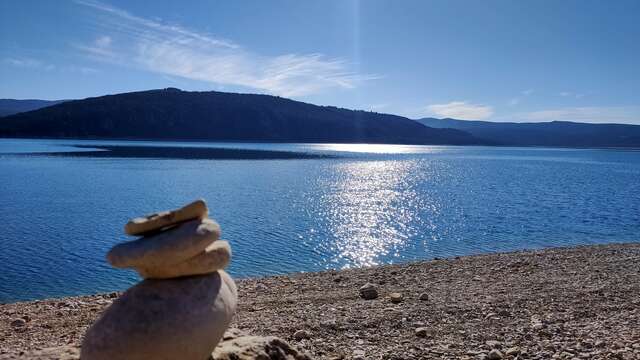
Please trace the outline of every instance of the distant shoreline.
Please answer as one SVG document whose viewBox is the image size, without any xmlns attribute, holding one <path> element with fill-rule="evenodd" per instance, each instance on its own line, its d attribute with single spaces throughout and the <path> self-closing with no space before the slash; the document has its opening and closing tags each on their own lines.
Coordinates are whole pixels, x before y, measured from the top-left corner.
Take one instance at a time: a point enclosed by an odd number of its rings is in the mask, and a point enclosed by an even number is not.
<svg viewBox="0 0 640 360">
<path fill-rule="evenodd" d="M 327 159 L 338 158 L 338 156 L 325 154 L 316 154 L 303 152 L 287 151 L 244 149 L 220 148 L 191 147 L 151 146 L 100 145 L 99 145 L 73 145 L 74 147 L 84 149 L 99 149 L 99 151 L 72 151 L 48 152 L 10 153 L 10 155 L 25 156 L 77 157 L 100 158 L 129 158 L 162 159 L 207 160 L 277 160 L 300 159 Z"/>
<path fill-rule="evenodd" d="M 582 358 L 599 358 L 617 354 L 621 358 L 637 358 L 640 354 L 640 331 L 635 324 L 640 323 L 640 303 L 636 295 L 640 292 L 640 242 L 487 254 L 347 270 L 295 274 L 238 280 L 240 306 L 232 326 L 254 334 L 279 336 L 309 351 L 313 358 L 326 359 L 351 355 L 355 348 L 385 358 L 406 352 L 408 359 L 439 357 L 459 358 L 486 355 L 493 349 L 510 354 L 526 354 L 525 358 L 546 357 L 564 353 Z M 72 355 L 67 359 L 76 359 L 81 338 L 85 330 L 119 294 L 113 293 L 5 304 L 0 304 L 0 359 L 34 358 L 39 353 L 38 359 L 52 359 L 64 352 Z M 376 300 L 361 300 L 357 290 L 367 282 L 377 285 L 379 296 Z M 310 340 L 295 340 L 293 333 L 303 329 L 312 335 Z M 400 292 L 404 298 L 399 304 L 389 301 L 390 292 Z M 426 328 L 424 335 L 417 335 L 416 328 Z M 35 350 L 47 348 L 48 357 Z"/>
<path fill-rule="evenodd" d="M 411 146 L 447 146 L 492 147 L 504 147 L 503 145 L 471 144 L 449 144 L 437 143 L 431 144 L 404 142 L 338 142 L 334 141 L 320 142 L 304 142 L 289 140 L 268 140 L 238 139 L 234 140 L 210 139 L 197 139 L 189 138 L 185 139 L 177 138 L 147 138 L 95 137 L 86 137 L 81 138 L 73 137 L 20 137 L 16 136 L 14 137 L 0 136 L 0 139 L 46 140 L 62 140 L 66 141 L 70 140 L 83 141 L 120 141 L 143 142 L 174 142 L 197 143 L 220 143 L 241 144 L 245 143 L 266 144 L 355 144 L 388 145 Z"/>
<path fill-rule="evenodd" d="M 640 151 L 640 147 L 600 147 L 586 146 L 582 147 L 568 146 L 523 145 L 477 144 L 427 144 L 405 143 L 377 143 L 373 142 L 369 143 L 353 142 L 306 142 L 284 141 L 239 140 L 221 140 L 213 139 L 209 140 L 197 139 L 164 139 L 142 138 L 98 138 L 90 137 L 86 138 L 58 137 L 12 137 L 0 136 L 0 140 L 48 140 L 71 141 L 103 141 L 152 142 L 189 143 L 194 143 L 209 144 L 213 143 L 236 144 L 293 144 L 316 145 L 338 144 L 343 145 L 379 145 L 402 146 L 435 146 L 444 147 L 448 146 L 463 147 L 482 148 L 486 147 L 493 148 L 519 148 L 542 149 L 567 149 L 586 150 L 590 149 L 599 150 L 613 150 Z"/>
</svg>

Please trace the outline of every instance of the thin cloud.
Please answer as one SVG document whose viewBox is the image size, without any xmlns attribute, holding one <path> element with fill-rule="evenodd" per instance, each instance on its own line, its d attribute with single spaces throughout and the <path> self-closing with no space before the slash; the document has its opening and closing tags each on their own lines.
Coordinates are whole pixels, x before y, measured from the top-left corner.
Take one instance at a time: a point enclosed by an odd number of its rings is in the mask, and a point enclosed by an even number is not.
<svg viewBox="0 0 640 360">
<path fill-rule="evenodd" d="M 432 113 L 440 117 L 453 118 L 467 120 L 479 120 L 486 119 L 492 116 L 494 112 L 492 106 L 473 104 L 463 101 L 454 101 L 446 104 L 433 104 L 428 106 L 427 109 Z"/>
<path fill-rule="evenodd" d="M 78 70 L 80 72 L 83 74 L 87 75 L 88 74 L 95 74 L 101 72 L 98 70 L 93 68 L 87 67 L 79 67 Z"/>
<path fill-rule="evenodd" d="M 55 69 L 55 65 L 44 62 L 36 59 L 30 58 L 6 58 L 1 62 L 15 67 L 24 68 L 43 70 L 49 71 Z"/>
<path fill-rule="evenodd" d="M 515 106 L 519 105 L 522 101 L 523 99 L 521 98 L 526 97 L 527 97 L 534 93 L 534 89 L 527 89 L 520 92 L 521 96 L 517 96 L 510 99 L 508 103 L 509 106 Z"/>
<path fill-rule="evenodd" d="M 16 57 L 12 57 L 10 58 L 5 58 L 0 60 L 0 63 L 15 67 L 28 69 L 31 70 L 54 71 L 60 73 L 79 73 L 85 75 L 99 73 L 99 70 L 91 67 L 74 65 L 69 65 L 57 66 L 34 58 Z"/>
<path fill-rule="evenodd" d="M 118 63 L 123 60 L 119 54 L 111 47 L 112 41 L 111 37 L 107 36 L 100 36 L 94 40 L 91 44 L 76 44 L 75 47 L 80 50 L 84 51 L 90 57 L 95 60 L 100 60 L 113 62 Z"/>
<path fill-rule="evenodd" d="M 571 97 L 576 99 L 580 99 L 584 97 L 585 95 L 580 93 L 576 93 L 567 91 L 562 91 L 564 92 L 561 92 L 557 95 L 564 97 Z"/>
<path fill-rule="evenodd" d="M 97 47 L 98 46 L 104 48 L 110 47 L 112 41 L 111 37 L 107 36 L 100 36 L 102 37 L 97 38 L 95 42 Z"/>
<path fill-rule="evenodd" d="M 640 107 L 631 106 L 629 107 L 624 107 L 571 107 L 538 111 L 522 114 L 518 116 L 525 120 L 534 121 L 551 121 L 555 120 L 566 121 L 572 121 L 598 123 L 625 123 L 636 124 L 640 123 Z"/>
<path fill-rule="evenodd" d="M 321 54 L 284 54 L 277 56 L 263 56 L 247 50 L 229 40 L 217 38 L 211 35 L 190 30 L 178 25 L 171 25 L 133 15 L 126 11 L 98 2 L 81 0 L 75 2 L 97 11 L 99 15 L 96 19 L 97 25 L 109 31 L 109 35 L 103 35 L 89 44 L 79 44 L 75 46 L 94 60 L 105 61 L 125 66 L 132 66 L 166 75 L 207 82 L 219 85 L 233 85 L 251 88 L 282 96 L 304 96 L 332 89 L 352 89 L 358 86 L 361 82 L 379 78 L 379 76 L 359 74 L 349 70 L 349 65 L 345 60 L 328 58 Z"/>
<path fill-rule="evenodd" d="M 237 45 L 225 40 L 215 38 L 192 31 L 177 25 L 170 25 L 161 23 L 157 21 L 136 16 L 125 11 L 98 1 L 84 0 L 73 0 L 78 4 L 90 7 L 101 12 L 109 17 L 105 18 L 103 25 L 117 25 L 121 26 L 118 30 L 133 35 L 152 38 L 156 35 L 163 34 L 166 36 L 180 36 L 187 38 L 195 39 L 211 45 L 232 48 L 237 48 Z M 149 32 L 152 29 L 155 33 Z"/>
</svg>

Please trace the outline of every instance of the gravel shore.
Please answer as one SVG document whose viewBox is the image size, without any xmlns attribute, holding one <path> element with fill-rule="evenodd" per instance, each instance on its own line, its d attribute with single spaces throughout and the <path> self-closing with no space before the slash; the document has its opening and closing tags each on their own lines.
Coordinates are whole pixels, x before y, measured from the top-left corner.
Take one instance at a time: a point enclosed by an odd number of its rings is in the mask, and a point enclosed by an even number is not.
<svg viewBox="0 0 640 360">
<path fill-rule="evenodd" d="M 471 256 L 368 268 L 238 280 L 240 307 L 232 326 L 252 334 L 279 336 L 316 359 L 502 359 L 640 359 L 640 244 L 614 244 Z M 0 305 L 0 359 L 76 359 L 83 332 L 119 294 L 106 294 Z M 378 293 L 377 299 L 364 300 L 358 290 L 369 282 Z"/>
</svg>

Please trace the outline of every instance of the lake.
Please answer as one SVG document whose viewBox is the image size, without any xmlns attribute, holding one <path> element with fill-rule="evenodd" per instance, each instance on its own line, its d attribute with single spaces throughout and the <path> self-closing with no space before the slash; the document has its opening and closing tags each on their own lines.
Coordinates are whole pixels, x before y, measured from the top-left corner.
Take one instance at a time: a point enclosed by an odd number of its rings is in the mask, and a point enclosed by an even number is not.
<svg viewBox="0 0 640 360">
<path fill-rule="evenodd" d="M 105 261 L 105 254 L 114 244 L 131 239 L 123 234 L 123 227 L 129 218 L 160 210 L 174 208 L 201 197 L 209 203 L 210 213 L 222 226 L 223 238 L 231 242 L 234 254 L 229 272 L 238 278 L 295 272 L 366 266 L 481 253 L 585 244 L 640 241 L 640 151 L 624 150 L 431 146 L 299 144 L 250 144 L 0 139 L 0 294 L 0 302 L 4 302 L 122 290 L 139 280 L 135 272 L 112 269 Z M 135 150 L 124 157 L 98 156 L 73 156 L 73 152 L 96 152 L 88 147 L 108 146 L 205 148 L 205 158 L 137 158 Z M 253 158 L 207 159 L 212 147 L 230 152 L 252 150 Z M 294 154 L 284 159 L 270 156 L 278 151 Z"/>
</svg>

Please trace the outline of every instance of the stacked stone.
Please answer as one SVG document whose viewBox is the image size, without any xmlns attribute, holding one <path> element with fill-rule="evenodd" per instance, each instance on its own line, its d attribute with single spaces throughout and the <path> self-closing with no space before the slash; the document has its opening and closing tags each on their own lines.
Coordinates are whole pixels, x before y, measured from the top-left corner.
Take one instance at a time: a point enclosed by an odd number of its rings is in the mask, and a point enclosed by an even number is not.
<svg viewBox="0 0 640 360">
<path fill-rule="evenodd" d="M 107 260 L 115 268 L 134 268 L 144 280 L 128 290 L 112 304 L 87 332 L 83 341 L 81 358 L 87 360 L 98 359 L 184 359 L 204 360 L 208 358 L 225 332 L 234 314 L 237 302 L 237 292 L 234 282 L 223 269 L 229 264 L 232 250 L 227 242 L 220 240 L 220 226 L 208 217 L 208 210 L 204 201 L 198 200 L 182 208 L 133 219 L 126 224 L 125 233 L 142 238 L 117 245 L 108 252 Z"/>
</svg>

